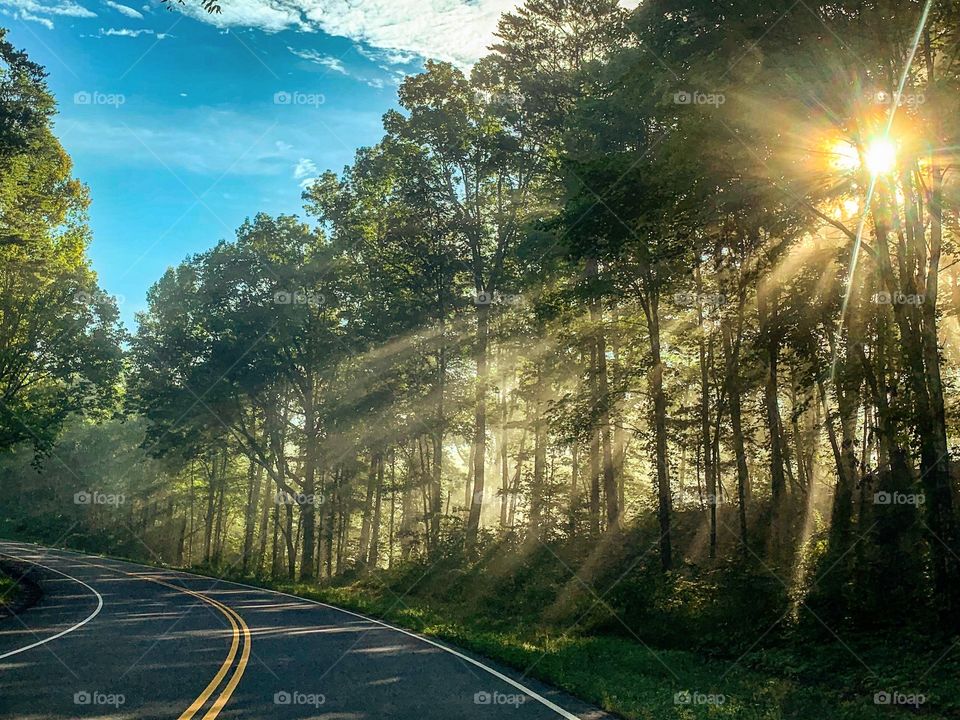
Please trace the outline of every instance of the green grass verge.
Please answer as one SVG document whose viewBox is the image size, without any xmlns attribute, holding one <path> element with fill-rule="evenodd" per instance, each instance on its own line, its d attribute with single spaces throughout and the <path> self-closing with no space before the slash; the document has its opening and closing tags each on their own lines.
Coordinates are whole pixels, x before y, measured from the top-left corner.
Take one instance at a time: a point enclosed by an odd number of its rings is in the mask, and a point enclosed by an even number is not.
<svg viewBox="0 0 960 720">
<path fill-rule="evenodd" d="M 903 720 L 920 717 L 935 720 L 960 717 L 960 696 L 955 679 L 960 675 L 960 643 L 949 648 L 906 632 L 885 637 L 835 638 L 836 642 L 798 640 L 771 648 L 761 645 L 747 653 L 712 658 L 691 650 L 654 648 L 635 637 L 559 629 L 534 622 L 533 617 L 509 612 L 504 598 L 484 597 L 481 602 L 443 601 L 435 588 L 427 594 L 404 594 L 394 576 L 370 575 L 350 584 L 332 586 L 275 581 L 218 573 L 208 568 L 184 568 L 190 571 L 278 590 L 350 610 L 432 637 L 517 669 L 524 676 L 536 678 L 628 720 L 688 720 L 737 718 L 747 720 Z M 875 693 L 899 693 L 901 702 L 920 692 L 924 700 L 919 706 L 875 703 Z M 676 703 L 676 693 L 690 693 L 691 700 L 723 696 L 723 703 Z"/>
<path fill-rule="evenodd" d="M 23 598 L 23 593 L 19 585 L 0 568 L 0 611 L 5 611 L 19 605 Z"/>
<path fill-rule="evenodd" d="M 941 693 L 929 689 L 920 708 L 875 704 L 874 693 L 904 687 L 904 678 L 915 677 L 903 655 L 888 649 L 897 665 L 877 674 L 864 672 L 853 656 L 838 648 L 816 648 L 811 659 L 787 653 L 746 655 L 740 662 L 705 658 L 691 652 L 653 649 L 638 641 L 619 637 L 566 634 L 522 627 L 512 631 L 504 630 L 504 618 L 458 617 L 457 609 L 418 598 L 399 598 L 390 591 L 382 592 L 362 583 L 338 587 L 266 582 L 259 585 L 346 608 L 433 637 L 502 663 L 630 720 L 683 720 L 731 718 L 750 720 L 854 720 L 903 719 L 910 717 L 947 718 L 932 706 L 931 699 L 942 699 L 950 705 L 953 679 L 945 680 Z M 686 704 L 676 702 L 676 693 L 689 693 L 694 702 Z M 877 662 L 888 655 L 884 649 L 874 648 Z M 921 671 L 925 659 L 915 659 Z M 709 695 L 714 702 L 703 702 Z"/>
</svg>

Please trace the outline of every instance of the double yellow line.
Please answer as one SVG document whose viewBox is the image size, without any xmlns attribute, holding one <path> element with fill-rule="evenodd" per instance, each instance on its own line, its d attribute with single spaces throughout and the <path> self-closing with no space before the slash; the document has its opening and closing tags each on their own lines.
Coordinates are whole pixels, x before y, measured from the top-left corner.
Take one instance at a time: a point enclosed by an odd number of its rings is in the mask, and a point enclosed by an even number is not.
<svg viewBox="0 0 960 720">
<path fill-rule="evenodd" d="M 251 649 L 251 636 L 249 628 L 241 616 L 228 606 L 203 594 L 172 584 L 151 576 L 125 573 L 139 579 L 147 580 L 171 589 L 188 594 L 214 607 L 227 617 L 232 629 L 232 638 L 230 650 L 215 676 L 201 693 L 185 711 L 179 716 L 178 720 L 192 720 L 208 701 L 220 685 L 232 667 L 239 651 L 240 657 L 230 678 L 206 713 L 202 716 L 202 720 L 215 720 L 229 700 L 243 675 L 248 663 Z"/>
</svg>

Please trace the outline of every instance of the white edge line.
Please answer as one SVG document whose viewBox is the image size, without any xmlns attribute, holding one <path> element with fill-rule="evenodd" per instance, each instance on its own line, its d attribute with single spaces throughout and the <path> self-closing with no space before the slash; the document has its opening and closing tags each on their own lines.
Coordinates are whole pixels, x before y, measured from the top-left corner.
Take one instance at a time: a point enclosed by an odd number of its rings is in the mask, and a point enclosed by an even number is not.
<svg viewBox="0 0 960 720">
<path fill-rule="evenodd" d="M 52 548 L 56 550 L 84 557 L 96 557 L 147 569 L 173 572 L 208 580 L 214 580 L 223 583 L 258 591 L 280 595 L 340 612 L 390 629 L 426 643 L 457 657 L 485 671 L 528 695 L 567 720 L 581 720 L 579 716 L 573 714 L 519 682 L 479 661 L 430 638 L 367 616 L 313 599 L 247 584 L 194 573 L 174 568 L 161 568 L 100 555 L 93 555 L 60 548 Z M 97 611 L 80 625 L 84 624 L 99 612 L 99 606 Z M 41 549 L 45 546 L 25 543 Z M 62 633 L 70 632 L 78 626 Z"/>
<path fill-rule="evenodd" d="M 34 565 L 59 574 L 82 585 L 92 592 L 97 598 L 98 603 L 96 608 L 90 615 L 80 622 L 56 634 L 44 639 L 21 648 L 10 651 L 0 655 L 0 660 L 10 657 L 50 642 L 66 635 L 82 627 L 92 620 L 99 614 L 103 607 L 103 599 L 99 592 L 85 582 L 77 578 L 55 569 L 28 559 L 15 556 L 4 553 L 8 557 L 15 560 L 28 562 Z"/>
</svg>

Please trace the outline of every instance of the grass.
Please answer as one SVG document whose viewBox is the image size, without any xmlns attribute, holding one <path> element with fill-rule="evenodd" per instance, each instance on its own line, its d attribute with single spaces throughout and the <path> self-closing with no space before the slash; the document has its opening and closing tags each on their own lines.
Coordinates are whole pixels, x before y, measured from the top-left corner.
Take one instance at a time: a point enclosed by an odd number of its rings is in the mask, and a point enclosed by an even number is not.
<svg viewBox="0 0 960 720">
<path fill-rule="evenodd" d="M 21 601 L 23 597 L 23 591 L 15 580 L 8 575 L 0 567 L 0 613 L 17 606 Z"/>
<path fill-rule="evenodd" d="M 260 585 L 345 608 L 433 637 L 485 656 L 566 691 L 608 711 L 632 720 L 682 720 L 732 718 L 747 720 L 871 720 L 916 717 L 916 707 L 876 705 L 873 695 L 886 689 L 909 688 L 908 679 L 924 669 L 928 657 L 911 658 L 901 649 L 861 647 L 855 653 L 868 656 L 879 674 L 865 673 L 853 656 L 842 647 L 807 648 L 808 656 L 790 651 L 748 653 L 738 663 L 677 649 L 654 649 L 633 638 L 565 633 L 524 624 L 509 630 L 500 614 L 464 613 L 460 607 L 439 601 L 407 596 L 401 599 L 385 586 L 374 588 L 368 579 L 335 587 L 259 581 Z M 933 678 L 920 711 L 925 718 L 947 718 L 960 707 L 948 708 L 957 665 L 942 667 L 942 687 Z M 947 714 L 938 714 L 929 701 L 934 698 L 944 701 Z M 688 692 L 691 699 L 714 702 L 678 703 Z"/>
<path fill-rule="evenodd" d="M 709 576 L 674 575 L 667 584 L 640 570 L 622 578 L 598 607 L 591 594 L 571 592 L 570 567 L 584 566 L 546 551 L 518 563 L 509 553 L 493 551 L 486 561 L 467 568 L 457 556 L 427 566 L 416 563 L 371 573 L 351 570 L 334 584 L 307 584 L 238 575 L 204 567 L 192 571 L 282 591 L 351 610 L 449 643 L 515 669 L 520 676 L 536 678 L 629 720 L 903 720 L 920 717 L 936 720 L 960 717 L 960 696 L 955 679 L 960 673 L 960 643 L 899 627 L 870 635 L 837 625 L 839 636 L 824 630 L 811 612 L 790 631 L 765 632 L 782 610 L 775 592 L 766 592 L 761 577 L 735 572 L 724 585 Z M 901 704 L 876 704 L 877 693 L 897 693 Z M 904 703 L 921 693 L 923 701 L 915 707 Z M 714 702 L 677 703 L 687 698 Z M 608 570 L 622 577 L 616 562 Z M 598 587 L 609 587 L 594 575 Z"/>
</svg>

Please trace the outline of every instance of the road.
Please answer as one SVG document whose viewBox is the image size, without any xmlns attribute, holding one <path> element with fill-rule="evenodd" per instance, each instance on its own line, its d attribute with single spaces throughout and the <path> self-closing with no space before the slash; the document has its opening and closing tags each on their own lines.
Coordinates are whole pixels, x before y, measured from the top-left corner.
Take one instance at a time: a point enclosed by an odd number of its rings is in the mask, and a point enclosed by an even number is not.
<svg viewBox="0 0 960 720">
<path fill-rule="evenodd" d="M 155 719 L 189 720 L 291 718 L 337 720 L 500 720 L 606 719 L 612 717 L 556 690 L 472 654 L 347 611 L 284 594 L 190 574 L 26 544 L 0 541 L 0 556 L 36 564 L 43 579 L 44 595 L 38 604 L 15 617 L 0 620 L 0 720 Z"/>
</svg>

